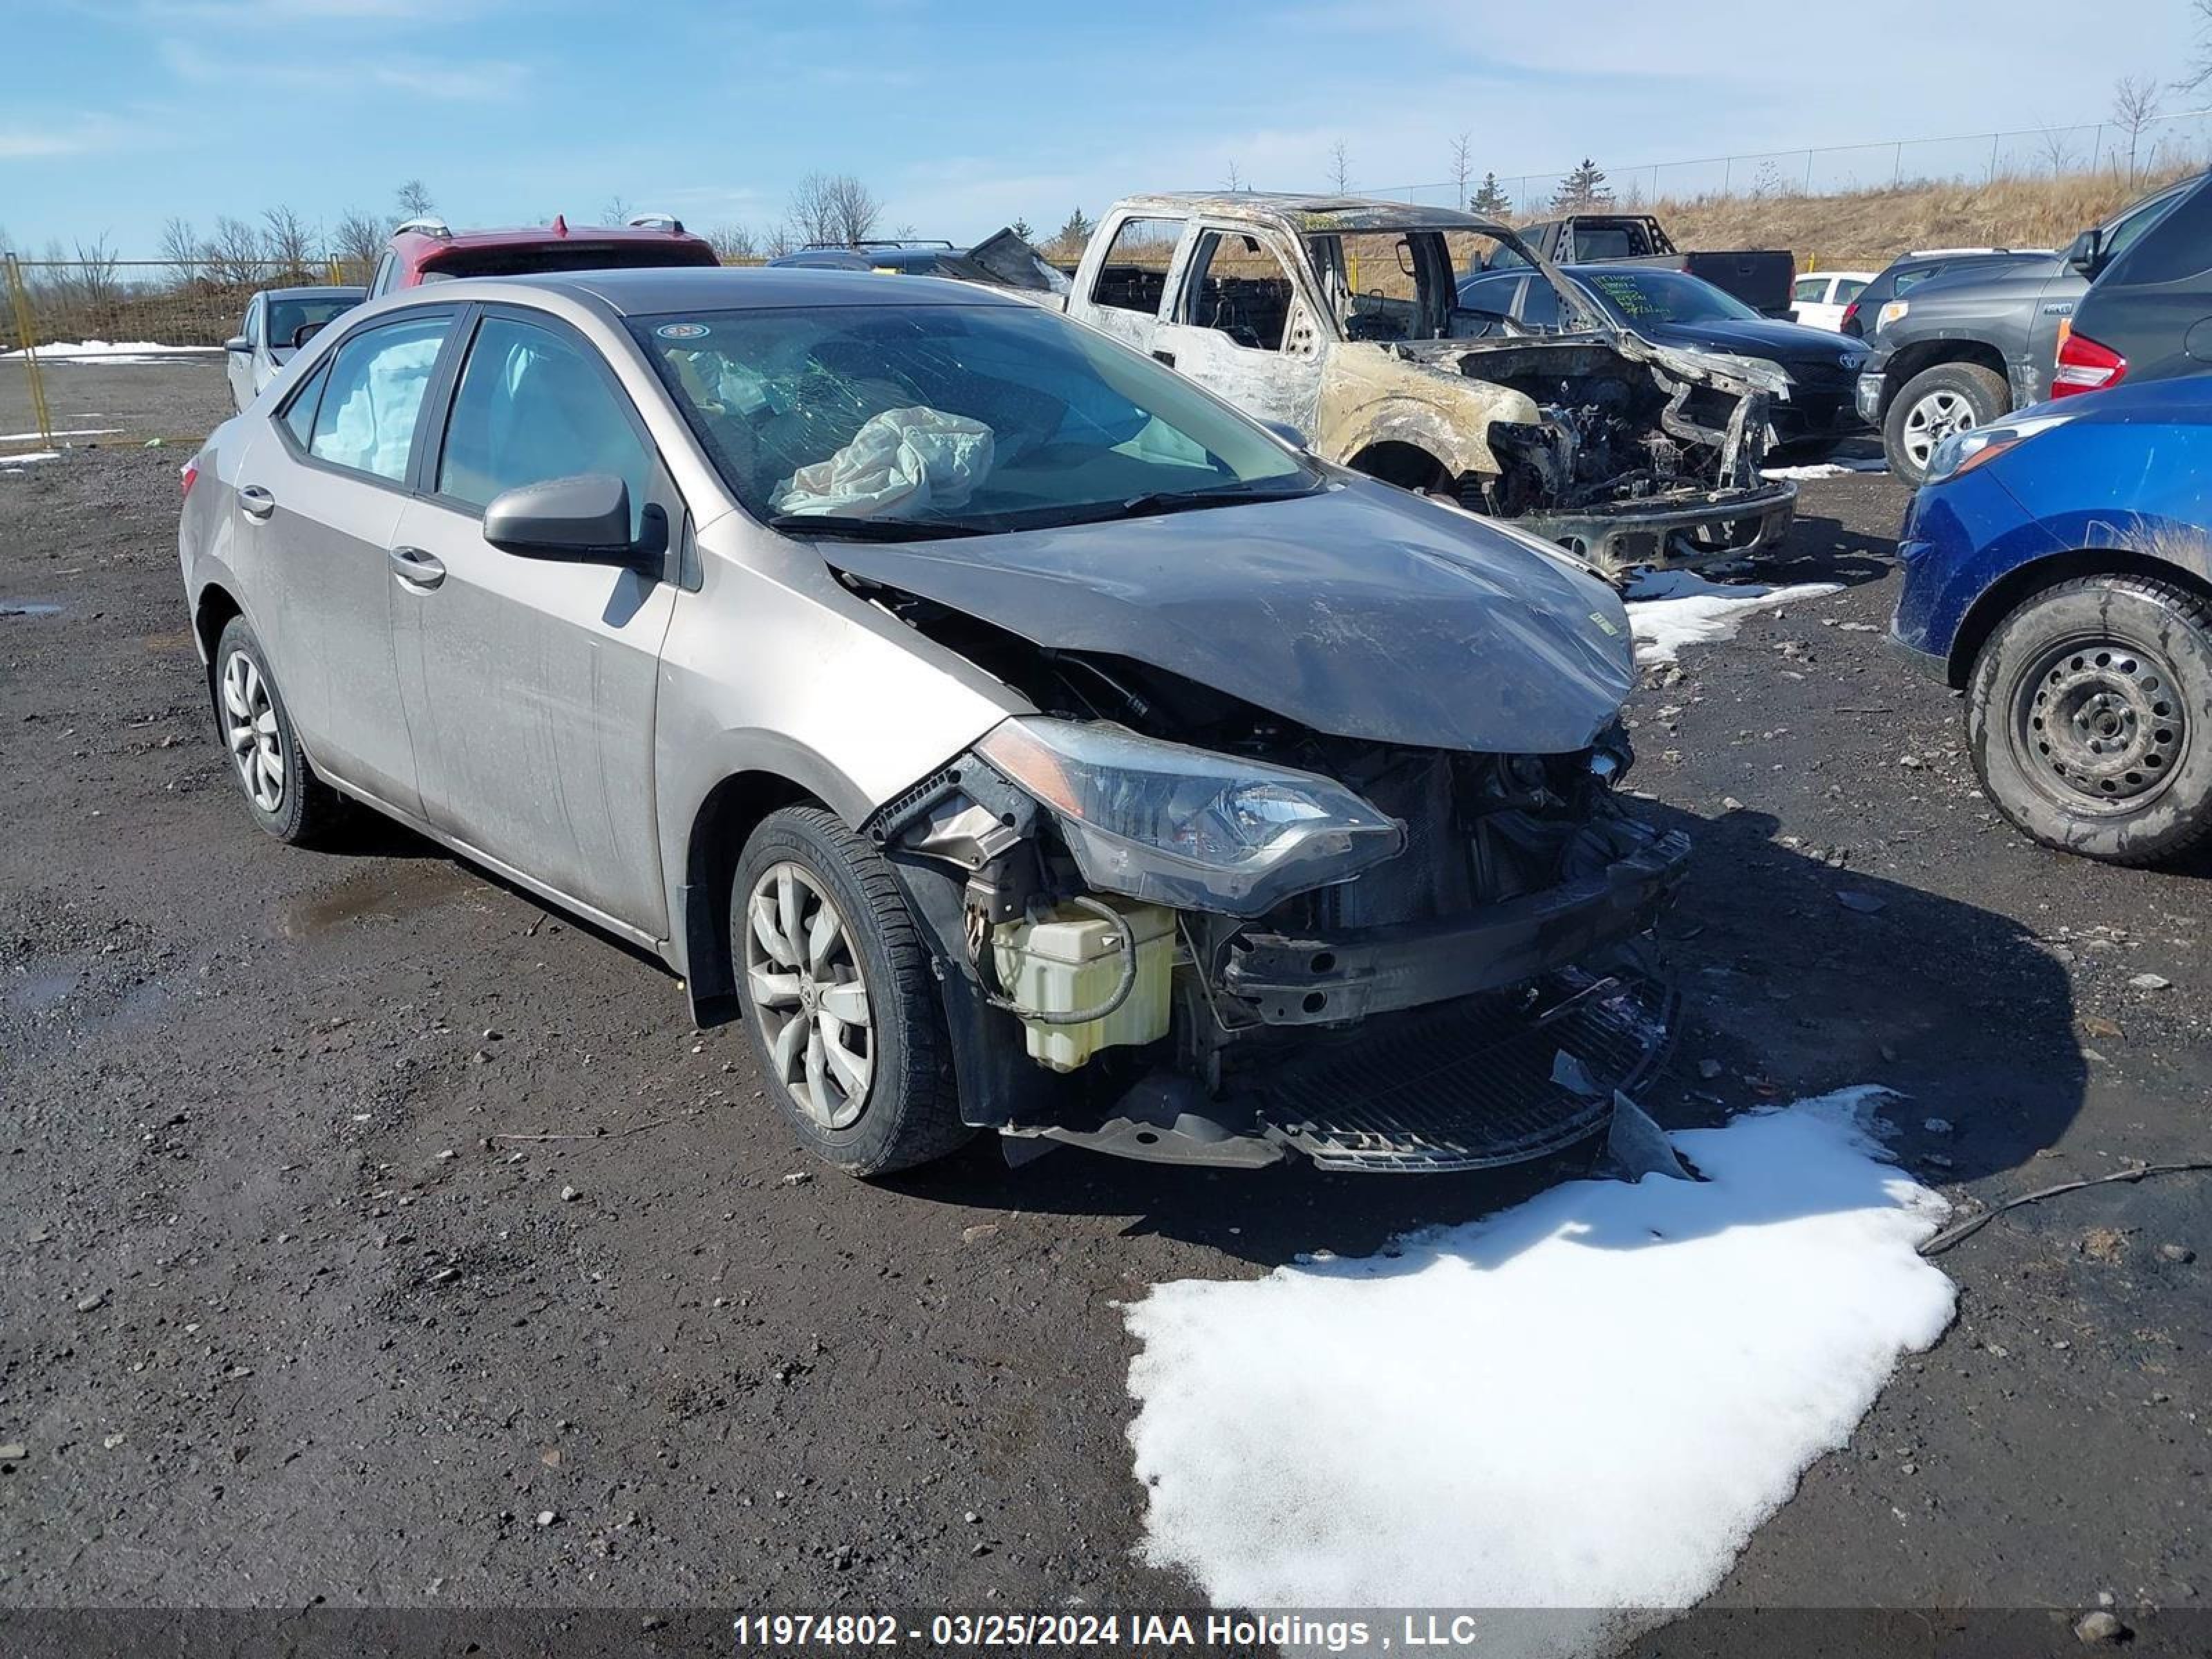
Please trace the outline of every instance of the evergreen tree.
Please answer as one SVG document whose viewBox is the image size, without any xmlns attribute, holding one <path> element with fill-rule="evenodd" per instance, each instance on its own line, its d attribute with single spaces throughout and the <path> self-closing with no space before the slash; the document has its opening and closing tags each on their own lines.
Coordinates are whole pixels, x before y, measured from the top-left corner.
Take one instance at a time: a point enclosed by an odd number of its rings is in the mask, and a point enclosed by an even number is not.
<svg viewBox="0 0 2212 1659">
<path fill-rule="evenodd" d="M 1481 183 L 1468 201 L 1468 210 L 1478 214 L 1494 218 L 1504 218 L 1513 211 L 1511 199 L 1500 185 L 1493 172 L 1486 171 Z"/>
<path fill-rule="evenodd" d="M 1603 171 L 1587 157 L 1563 179 L 1552 202 L 1555 210 L 1570 212 L 1610 205 L 1613 198 Z"/>
</svg>

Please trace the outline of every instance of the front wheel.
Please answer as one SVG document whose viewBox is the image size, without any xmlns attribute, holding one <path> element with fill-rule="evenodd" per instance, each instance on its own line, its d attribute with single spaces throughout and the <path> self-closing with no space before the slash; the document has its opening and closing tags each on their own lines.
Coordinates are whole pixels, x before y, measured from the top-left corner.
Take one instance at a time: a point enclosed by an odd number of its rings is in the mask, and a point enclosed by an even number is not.
<svg viewBox="0 0 2212 1659">
<path fill-rule="evenodd" d="M 1998 811 L 2031 837 L 2055 848 L 2126 866 L 2170 860 L 2212 833 L 2212 736 L 2204 712 L 2212 707 L 2212 604 L 2171 582 L 2134 576 L 2101 576 L 2069 581 L 2030 598 L 2000 622 L 1976 659 L 1966 702 L 1969 744 L 1978 774 Z"/>
<path fill-rule="evenodd" d="M 808 1151 L 852 1174 L 868 1177 L 909 1168 L 951 1154 L 975 1133 L 960 1116 L 941 1002 L 927 952 L 888 863 L 826 810 L 793 807 L 770 813 L 748 839 L 733 879 L 731 907 L 732 948 L 747 1011 L 747 1030 L 780 1112 Z"/>
<path fill-rule="evenodd" d="M 2009 410 L 2009 387 L 2002 374 L 1971 362 L 1948 362 L 1935 366 L 1913 377 L 1898 392 L 1885 417 L 1882 430 L 1885 455 L 1892 475 L 1916 489 L 1923 480 L 1935 449 L 1947 436 L 1990 424 Z"/>
</svg>

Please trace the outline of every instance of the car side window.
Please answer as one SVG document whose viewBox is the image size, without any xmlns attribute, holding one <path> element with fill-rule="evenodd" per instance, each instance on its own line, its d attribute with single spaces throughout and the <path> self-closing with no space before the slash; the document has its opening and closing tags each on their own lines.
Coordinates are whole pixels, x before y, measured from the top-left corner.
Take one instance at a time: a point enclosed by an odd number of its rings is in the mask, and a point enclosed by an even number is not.
<svg viewBox="0 0 2212 1659">
<path fill-rule="evenodd" d="M 1799 278 L 1793 288 L 1793 299 L 1799 303 L 1820 303 L 1825 300 L 1829 277 L 1814 276 Z"/>
<path fill-rule="evenodd" d="M 392 284 L 396 258 L 393 253 L 387 250 L 379 259 L 367 297 L 371 300 L 380 297 L 389 291 Z"/>
<path fill-rule="evenodd" d="M 1252 234 L 1230 230 L 1207 230 L 1200 235 L 1182 296 L 1181 322 L 1219 331 L 1237 345 L 1259 351 L 1281 349 L 1294 295 L 1293 283 L 1277 256 Z"/>
<path fill-rule="evenodd" d="M 480 508 L 512 488 L 587 473 L 613 474 L 623 479 L 629 489 L 632 536 L 636 538 L 658 475 L 657 464 L 592 349 L 563 333 L 496 313 L 485 319 L 477 331 L 454 396 L 439 465 L 436 493 Z"/>
<path fill-rule="evenodd" d="M 1844 279 L 1838 283 L 1834 297 L 1835 303 L 1847 304 L 1859 298 L 1868 284 L 1863 281 L 1854 279 Z"/>
<path fill-rule="evenodd" d="M 404 480 L 422 398 L 452 319 L 441 316 L 398 321 L 366 331 L 342 343 L 332 356 L 307 444 L 310 455 L 337 465 L 395 482 Z"/>
<path fill-rule="evenodd" d="M 263 301 L 258 295 L 249 304 L 241 321 L 239 334 L 256 346 L 261 343 L 260 326 Z"/>
<path fill-rule="evenodd" d="M 1103 258 L 1090 297 L 1097 305 L 1157 316 L 1164 294 L 1168 270 L 1182 237 L 1186 222 L 1178 218 L 1128 218 L 1119 227 Z"/>
<path fill-rule="evenodd" d="M 1541 276 L 1532 276 L 1527 282 L 1519 302 L 1517 318 L 1527 327 L 1549 332 L 1558 332 L 1561 326 L 1561 310 L 1559 294 Z"/>
<path fill-rule="evenodd" d="M 327 359 L 293 395 L 280 418 L 295 442 L 303 450 L 308 446 L 322 391 L 328 380 L 330 367 Z"/>
</svg>

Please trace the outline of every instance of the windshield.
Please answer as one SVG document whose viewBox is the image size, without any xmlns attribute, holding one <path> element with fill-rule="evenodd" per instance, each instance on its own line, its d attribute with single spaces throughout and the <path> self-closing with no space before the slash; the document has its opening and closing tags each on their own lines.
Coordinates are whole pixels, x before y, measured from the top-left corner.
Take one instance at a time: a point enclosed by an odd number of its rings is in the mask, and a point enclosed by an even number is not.
<svg viewBox="0 0 2212 1659">
<path fill-rule="evenodd" d="M 1577 270 L 1572 276 L 1615 320 L 1631 327 L 1645 323 L 1692 324 L 1763 319 L 1759 312 L 1707 282 L 1686 273 L 1660 270 L 1625 268 L 1607 270 Z"/>
<path fill-rule="evenodd" d="M 773 522 L 793 515 L 980 531 L 1036 526 L 1250 496 L 1306 493 L 1320 478 L 1267 433 L 1170 370 L 1059 315 L 1026 305 L 887 305 L 710 311 L 632 319 L 629 325 L 739 502 L 756 517 Z"/>
</svg>

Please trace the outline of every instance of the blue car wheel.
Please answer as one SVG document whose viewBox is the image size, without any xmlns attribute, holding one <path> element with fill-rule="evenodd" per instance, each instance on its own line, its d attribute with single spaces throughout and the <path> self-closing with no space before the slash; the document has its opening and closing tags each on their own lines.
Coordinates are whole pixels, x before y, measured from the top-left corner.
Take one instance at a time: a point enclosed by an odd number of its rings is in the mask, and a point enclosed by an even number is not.
<svg viewBox="0 0 2212 1659">
<path fill-rule="evenodd" d="M 2055 848 L 2123 865 L 2148 864 L 2170 860 L 2212 833 L 2212 732 L 2204 711 L 2212 708 L 2212 606 L 2191 591 L 2156 579 L 2114 575 L 2073 580 L 2029 598 L 2000 623 L 1978 655 L 1968 689 L 1967 722 L 1971 751 L 1985 789 L 1999 811 L 2031 837 Z"/>
</svg>

